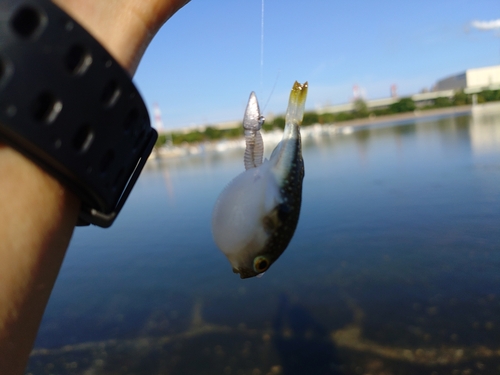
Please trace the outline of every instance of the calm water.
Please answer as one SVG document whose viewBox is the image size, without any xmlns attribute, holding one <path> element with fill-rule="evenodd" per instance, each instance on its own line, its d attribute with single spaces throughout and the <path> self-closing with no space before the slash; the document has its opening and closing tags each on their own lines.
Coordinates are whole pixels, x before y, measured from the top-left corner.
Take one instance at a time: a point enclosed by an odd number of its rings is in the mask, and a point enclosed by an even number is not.
<svg viewBox="0 0 500 375">
<path fill-rule="evenodd" d="M 118 220 L 111 229 L 77 228 L 45 315 L 27 371 L 36 374 L 470 374 L 500 374 L 500 116 L 486 115 L 472 117 L 444 118 L 383 127 L 361 128 L 350 134 L 321 135 L 304 139 L 305 178 L 302 212 L 297 231 L 288 249 L 262 278 L 241 280 L 232 271 L 228 262 L 212 242 L 209 220 L 216 198 L 227 182 L 243 170 L 242 152 L 149 163 Z"/>
</svg>

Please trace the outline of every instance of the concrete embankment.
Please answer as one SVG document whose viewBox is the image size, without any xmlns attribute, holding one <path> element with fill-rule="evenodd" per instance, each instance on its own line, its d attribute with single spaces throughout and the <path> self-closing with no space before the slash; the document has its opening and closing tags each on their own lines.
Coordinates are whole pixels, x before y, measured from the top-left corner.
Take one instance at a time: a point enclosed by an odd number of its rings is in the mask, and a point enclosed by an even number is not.
<svg viewBox="0 0 500 375">
<path fill-rule="evenodd" d="M 418 109 L 412 112 L 382 116 L 359 119 L 341 122 L 334 124 L 337 126 L 358 126 L 375 125 L 387 123 L 396 123 L 413 119 L 424 120 L 442 116 L 445 117 L 461 115 L 466 115 L 497 112 L 500 112 L 500 102 L 492 102 L 475 105 L 470 105 L 424 110 L 420 110 Z"/>
<path fill-rule="evenodd" d="M 451 107 L 427 110 L 417 110 L 410 112 L 400 114 L 396 114 L 358 119 L 335 123 L 338 126 L 355 126 L 376 125 L 384 123 L 395 123 L 415 119 L 423 120 L 436 117 L 444 116 L 467 115 L 472 113 L 472 106 L 468 105 L 467 106 Z M 497 107 L 500 108 L 500 102 Z"/>
</svg>

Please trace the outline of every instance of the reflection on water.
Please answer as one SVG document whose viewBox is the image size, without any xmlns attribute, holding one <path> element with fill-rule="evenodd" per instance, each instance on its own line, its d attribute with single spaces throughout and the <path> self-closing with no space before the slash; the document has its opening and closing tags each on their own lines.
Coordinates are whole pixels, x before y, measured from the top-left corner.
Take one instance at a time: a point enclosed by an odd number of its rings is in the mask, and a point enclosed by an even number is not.
<svg viewBox="0 0 500 375">
<path fill-rule="evenodd" d="M 470 125 L 470 138 L 473 151 L 478 154 L 483 153 L 497 153 L 500 148 L 500 128 L 496 125 L 498 122 L 498 115 L 495 113 L 479 113 L 474 115 Z"/>
<path fill-rule="evenodd" d="M 273 326 L 274 338 L 273 342 L 275 349 L 278 353 L 283 373 L 292 375 L 313 374 L 337 374 L 342 372 L 337 370 L 340 364 L 337 357 L 335 345 L 330 338 L 328 332 L 319 322 L 315 320 L 307 309 L 297 304 L 291 304 L 286 295 L 282 295 L 279 300 L 279 304 Z"/>
<path fill-rule="evenodd" d="M 484 114 L 473 117 L 452 117 L 411 123 L 353 128 L 351 133 L 318 128 L 304 136 L 305 179 L 302 212 L 296 234 L 286 252 L 261 279 L 240 280 L 214 245 L 210 233 L 210 215 L 217 196 L 230 179 L 243 170 L 242 151 L 149 162 L 120 217 L 111 229 L 85 228 L 77 229 L 44 318 L 27 371 L 36 374 L 306 374 L 496 374 L 500 372 L 500 151 L 500 115 Z"/>
</svg>

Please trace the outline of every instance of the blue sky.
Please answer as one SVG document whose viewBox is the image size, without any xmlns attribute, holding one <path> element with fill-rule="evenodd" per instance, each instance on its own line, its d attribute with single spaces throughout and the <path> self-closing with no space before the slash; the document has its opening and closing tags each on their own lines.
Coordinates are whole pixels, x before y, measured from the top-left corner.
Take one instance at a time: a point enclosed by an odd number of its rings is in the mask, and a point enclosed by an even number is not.
<svg viewBox="0 0 500 375">
<path fill-rule="evenodd" d="M 492 21 L 500 19 L 500 3 L 496 0 L 407 0 L 401 1 L 381 0 L 377 1 L 365 0 L 338 1 L 324 0 L 264 0 L 264 47 L 263 66 L 261 70 L 261 0 L 192 0 L 166 23 L 149 47 L 138 69 L 134 79 L 150 110 L 155 102 L 161 107 L 163 121 L 167 129 L 241 119 L 251 90 L 256 92 L 264 114 L 281 114 L 285 112 L 290 88 L 295 80 L 309 82 L 309 93 L 306 108 L 313 109 L 324 105 L 345 103 L 351 99 L 353 84 L 361 87 L 367 99 L 388 97 L 391 84 L 396 84 L 400 96 L 412 94 L 431 87 L 438 79 L 463 71 L 468 68 L 500 64 L 500 28 L 483 30 L 472 26 L 474 21 Z"/>
</svg>

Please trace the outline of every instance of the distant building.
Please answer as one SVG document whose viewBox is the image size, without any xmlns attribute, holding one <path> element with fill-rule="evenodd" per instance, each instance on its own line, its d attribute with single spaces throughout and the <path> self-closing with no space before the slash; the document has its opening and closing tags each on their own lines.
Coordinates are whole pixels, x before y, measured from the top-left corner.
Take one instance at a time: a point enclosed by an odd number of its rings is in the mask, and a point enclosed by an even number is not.
<svg viewBox="0 0 500 375">
<path fill-rule="evenodd" d="M 153 125 L 156 130 L 160 133 L 162 133 L 164 130 L 164 126 L 162 118 L 161 111 L 158 104 L 154 102 L 153 107 L 153 112 L 154 118 Z"/>
<path fill-rule="evenodd" d="M 442 79 L 437 82 L 434 91 L 450 90 L 456 90 L 474 88 L 485 87 L 493 85 L 500 85 L 500 65 L 492 66 L 480 68 L 469 69 L 462 73 Z"/>
<path fill-rule="evenodd" d="M 397 90 L 397 86 L 396 84 L 392 84 L 390 87 L 390 97 L 392 98 L 396 98 L 398 97 Z"/>
</svg>

